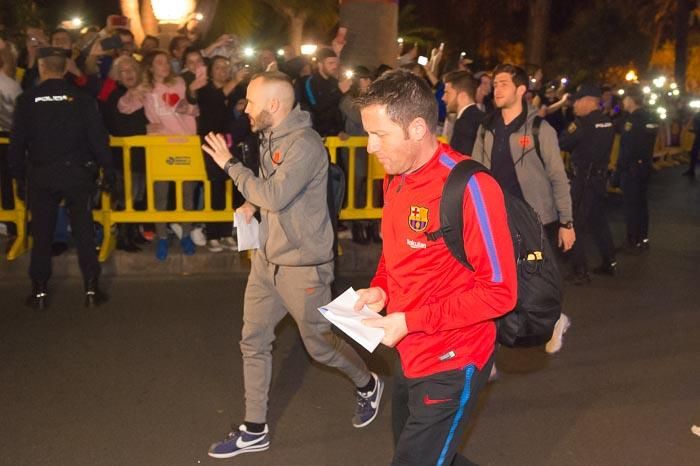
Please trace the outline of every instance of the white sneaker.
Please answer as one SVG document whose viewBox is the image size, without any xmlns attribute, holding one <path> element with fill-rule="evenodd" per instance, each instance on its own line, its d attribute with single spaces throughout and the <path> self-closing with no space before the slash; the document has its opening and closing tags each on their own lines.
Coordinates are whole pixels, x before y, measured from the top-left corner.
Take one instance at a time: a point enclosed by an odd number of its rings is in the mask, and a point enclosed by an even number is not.
<svg viewBox="0 0 700 466">
<path fill-rule="evenodd" d="M 222 252 L 224 249 L 220 242 L 217 240 L 213 239 L 208 241 L 208 250 L 212 252 Z"/>
<path fill-rule="evenodd" d="M 551 339 L 547 343 L 545 347 L 545 351 L 550 354 L 553 354 L 557 352 L 562 349 L 563 343 L 563 336 L 571 325 L 571 321 L 567 315 L 563 313 L 561 313 L 560 319 L 556 322 Z"/>
<path fill-rule="evenodd" d="M 223 247 L 229 249 L 233 251 L 237 251 L 238 249 L 237 241 L 232 237 L 225 237 L 224 239 L 223 237 L 221 242 Z"/>
<path fill-rule="evenodd" d="M 168 225 L 171 231 L 175 234 L 178 239 L 182 239 L 183 235 L 183 230 L 181 225 L 177 223 L 171 223 Z"/>
<path fill-rule="evenodd" d="M 203 227 L 196 227 L 191 230 L 190 236 L 196 246 L 205 246 L 207 243 L 206 237 L 203 231 Z"/>
<path fill-rule="evenodd" d="M 700 437 L 700 426 L 694 425 L 691 428 L 691 432 L 695 435 Z"/>
<path fill-rule="evenodd" d="M 488 378 L 488 382 L 493 382 L 499 379 L 499 373 L 498 371 L 495 362 L 492 367 Z"/>
</svg>

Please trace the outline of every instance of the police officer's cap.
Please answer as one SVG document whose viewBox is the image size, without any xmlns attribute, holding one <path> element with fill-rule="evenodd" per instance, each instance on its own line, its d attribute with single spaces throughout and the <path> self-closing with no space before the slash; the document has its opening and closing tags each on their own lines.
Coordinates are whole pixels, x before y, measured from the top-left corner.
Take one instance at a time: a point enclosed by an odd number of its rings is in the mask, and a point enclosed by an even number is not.
<svg viewBox="0 0 700 466">
<path fill-rule="evenodd" d="M 58 57 L 67 58 L 69 54 L 69 51 L 61 48 L 53 47 L 42 47 L 38 49 L 37 56 L 39 59 L 53 57 Z"/>
<path fill-rule="evenodd" d="M 600 87 L 596 85 L 588 84 L 581 84 L 578 88 L 574 96 L 575 101 L 584 97 L 590 97 L 601 98 L 601 94 Z"/>
</svg>

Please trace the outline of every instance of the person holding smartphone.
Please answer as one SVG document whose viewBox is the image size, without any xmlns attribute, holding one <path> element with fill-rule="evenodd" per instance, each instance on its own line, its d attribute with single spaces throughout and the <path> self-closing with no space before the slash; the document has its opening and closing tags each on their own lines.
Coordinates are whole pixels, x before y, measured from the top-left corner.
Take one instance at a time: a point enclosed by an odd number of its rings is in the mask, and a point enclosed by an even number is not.
<svg viewBox="0 0 700 466">
<path fill-rule="evenodd" d="M 243 68 L 237 72 L 235 77 L 231 79 L 231 64 L 227 57 L 216 56 L 211 59 L 209 70 L 209 80 L 206 85 L 197 91 L 197 103 L 200 109 L 200 114 L 197 120 L 198 133 L 204 142 L 204 136 L 210 132 L 224 134 L 228 144 L 231 146 L 240 141 L 234 141 L 229 131 L 234 115 L 234 107 L 236 103 L 233 92 L 237 85 L 247 77 L 247 70 Z M 207 222 L 206 227 L 207 245 L 210 252 L 220 252 L 225 249 L 236 250 L 238 245 L 232 236 L 232 222 Z M 223 210 L 225 206 L 225 184 L 228 177 L 209 156 L 204 155 L 205 166 L 210 185 L 210 196 L 212 209 Z M 202 72 L 206 80 L 207 67 L 201 66 L 195 72 L 198 80 Z M 234 208 L 242 203 L 242 194 L 238 193 L 234 198 Z"/>
</svg>

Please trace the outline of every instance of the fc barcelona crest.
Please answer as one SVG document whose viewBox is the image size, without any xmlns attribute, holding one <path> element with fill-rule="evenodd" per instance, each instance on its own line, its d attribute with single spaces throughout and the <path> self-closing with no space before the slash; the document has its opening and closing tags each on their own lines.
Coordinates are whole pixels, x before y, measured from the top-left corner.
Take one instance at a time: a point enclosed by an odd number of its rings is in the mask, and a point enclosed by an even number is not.
<svg viewBox="0 0 700 466">
<path fill-rule="evenodd" d="M 417 206 L 410 206 L 410 212 L 408 222 L 411 229 L 416 232 L 423 232 L 427 228 L 428 224 L 428 209 L 423 207 Z"/>
</svg>

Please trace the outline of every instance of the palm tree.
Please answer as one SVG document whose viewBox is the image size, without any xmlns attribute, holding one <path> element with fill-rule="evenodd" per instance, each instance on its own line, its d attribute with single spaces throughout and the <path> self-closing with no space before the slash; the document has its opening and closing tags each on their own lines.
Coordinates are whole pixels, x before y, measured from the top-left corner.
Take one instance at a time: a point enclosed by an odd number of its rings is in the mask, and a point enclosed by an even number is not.
<svg viewBox="0 0 700 466">
<path fill-rule="evenodd" d="M 283 17 L 287 21 L 289 42 L 298 54 L 302 45 L 304 30 L 306 25 L 312 17 L 323 26 L 329 28 L 337 21 L 338 15 L 338 0 L 318 0 L 311 2 L 307 0 L 265 0 L 263 1 Z"/>
<path fill-rule="evenodd" d="M 530 0 L 529 5 L 529 14 L 527 40 L 526 55 L 526 62 L 541 68 L 544 64 L 546 59 L 546 47 L 549 29 L 551 0 Z"/>
<path fill-rule="evenodd" d="M 343 0 L 340 7 L 341 26 L 347 27 L 347 41 L 342 56 L 344 64 L 353 65 L 362 65 L 371 68 L 375 68 L 382 64 L 396 65 L 398 53 L 397 47 L 398 21 L 398 7 L 397 2 L 359 0 Z"/>
</svg>

